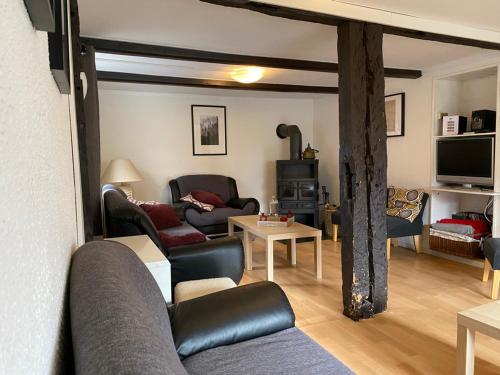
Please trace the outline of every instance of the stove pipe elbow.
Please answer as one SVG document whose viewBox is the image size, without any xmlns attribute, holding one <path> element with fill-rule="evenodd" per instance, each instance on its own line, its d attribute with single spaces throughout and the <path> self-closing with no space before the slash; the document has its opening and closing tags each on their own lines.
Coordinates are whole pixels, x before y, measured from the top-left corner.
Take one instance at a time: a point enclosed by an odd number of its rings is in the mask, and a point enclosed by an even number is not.
<svg viewBox="0 0 500 375">
<path fill-rule="evenodd" d="M 301 154 L 302 150 L 302 137 L 300 129 L 297 125 L 293 125 L 279 124 L 276 129 L 276 133 L 279 138 L 284 139 L 288 137 L 290 138 L 290 160 L 302 160 Z"/>
</svg>

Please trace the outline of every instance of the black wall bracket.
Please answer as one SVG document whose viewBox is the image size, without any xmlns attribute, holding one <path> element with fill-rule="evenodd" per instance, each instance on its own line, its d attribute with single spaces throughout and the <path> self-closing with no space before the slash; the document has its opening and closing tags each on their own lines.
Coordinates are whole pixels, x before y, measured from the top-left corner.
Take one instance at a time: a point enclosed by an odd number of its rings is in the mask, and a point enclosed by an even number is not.
<svg viewBox="0 0 500 375">
<path fill-rule="evenodd" d="M 59 0 L 24 0 L 25 5 L 32 23 L 36 30 L 50 32 L 55 32 L 54 1 L 61 1 Z"/>
</svg>

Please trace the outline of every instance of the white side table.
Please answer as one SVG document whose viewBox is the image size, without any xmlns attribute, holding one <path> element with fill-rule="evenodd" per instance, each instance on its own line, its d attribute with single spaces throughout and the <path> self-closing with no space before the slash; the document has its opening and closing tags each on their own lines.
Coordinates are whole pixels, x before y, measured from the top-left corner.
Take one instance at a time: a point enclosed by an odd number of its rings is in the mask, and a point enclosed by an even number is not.
<svg viewBox="0 0 500 375">
<path fill-rule="evenodd" d="M 139 235 L 137 236 L 107 238 L 107 240 L 119 242 L 125 245 L 135 252 L 138 256 L 145 264 L 153 276 L 159 287 L 167 304 L 172 303 L 171 288 L 171 266 L 169 261 L 147 235 Z"/>
<path fill-rule="evenodd" d="M 500 340 L 500 301 L 496 301 L 457 313 L 457 375 L 474 375 L 474 349 L 475 331 Z"/>
</svg>

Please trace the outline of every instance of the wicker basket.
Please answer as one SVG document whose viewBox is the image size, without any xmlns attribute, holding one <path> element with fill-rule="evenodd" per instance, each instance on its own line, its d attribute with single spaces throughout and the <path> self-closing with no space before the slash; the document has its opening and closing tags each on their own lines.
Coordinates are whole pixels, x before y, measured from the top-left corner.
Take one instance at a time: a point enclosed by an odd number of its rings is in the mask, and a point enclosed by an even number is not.
<svg viewBox="0 0 500 375">
<path fill-rule="evenodd" d="M 484 255 L 479 246 L 480 242 L 474 242 L 456 241 L 448 239 L 443 238 L 438 236 L 430 235 L 429 240 L 430 250 L 438 251 L 452 255 L 463 257 L 471 259 L 478 259 L 476 258 L 484 259 Z"/>
</svg>

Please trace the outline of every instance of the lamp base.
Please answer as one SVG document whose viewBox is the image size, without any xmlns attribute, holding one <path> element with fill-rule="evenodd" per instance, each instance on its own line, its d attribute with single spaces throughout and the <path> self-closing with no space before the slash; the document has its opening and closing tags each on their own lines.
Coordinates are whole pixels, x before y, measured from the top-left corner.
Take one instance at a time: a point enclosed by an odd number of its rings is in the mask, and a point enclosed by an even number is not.
<svg viewBox="0 0 500 375">
<path fill-rule="evenodd" d="M 127 198 L 133 198 L 133 189 L 131 185 L 127 184 L 120 184 L 119 188 L 127 195 Z"/>
</svg>

